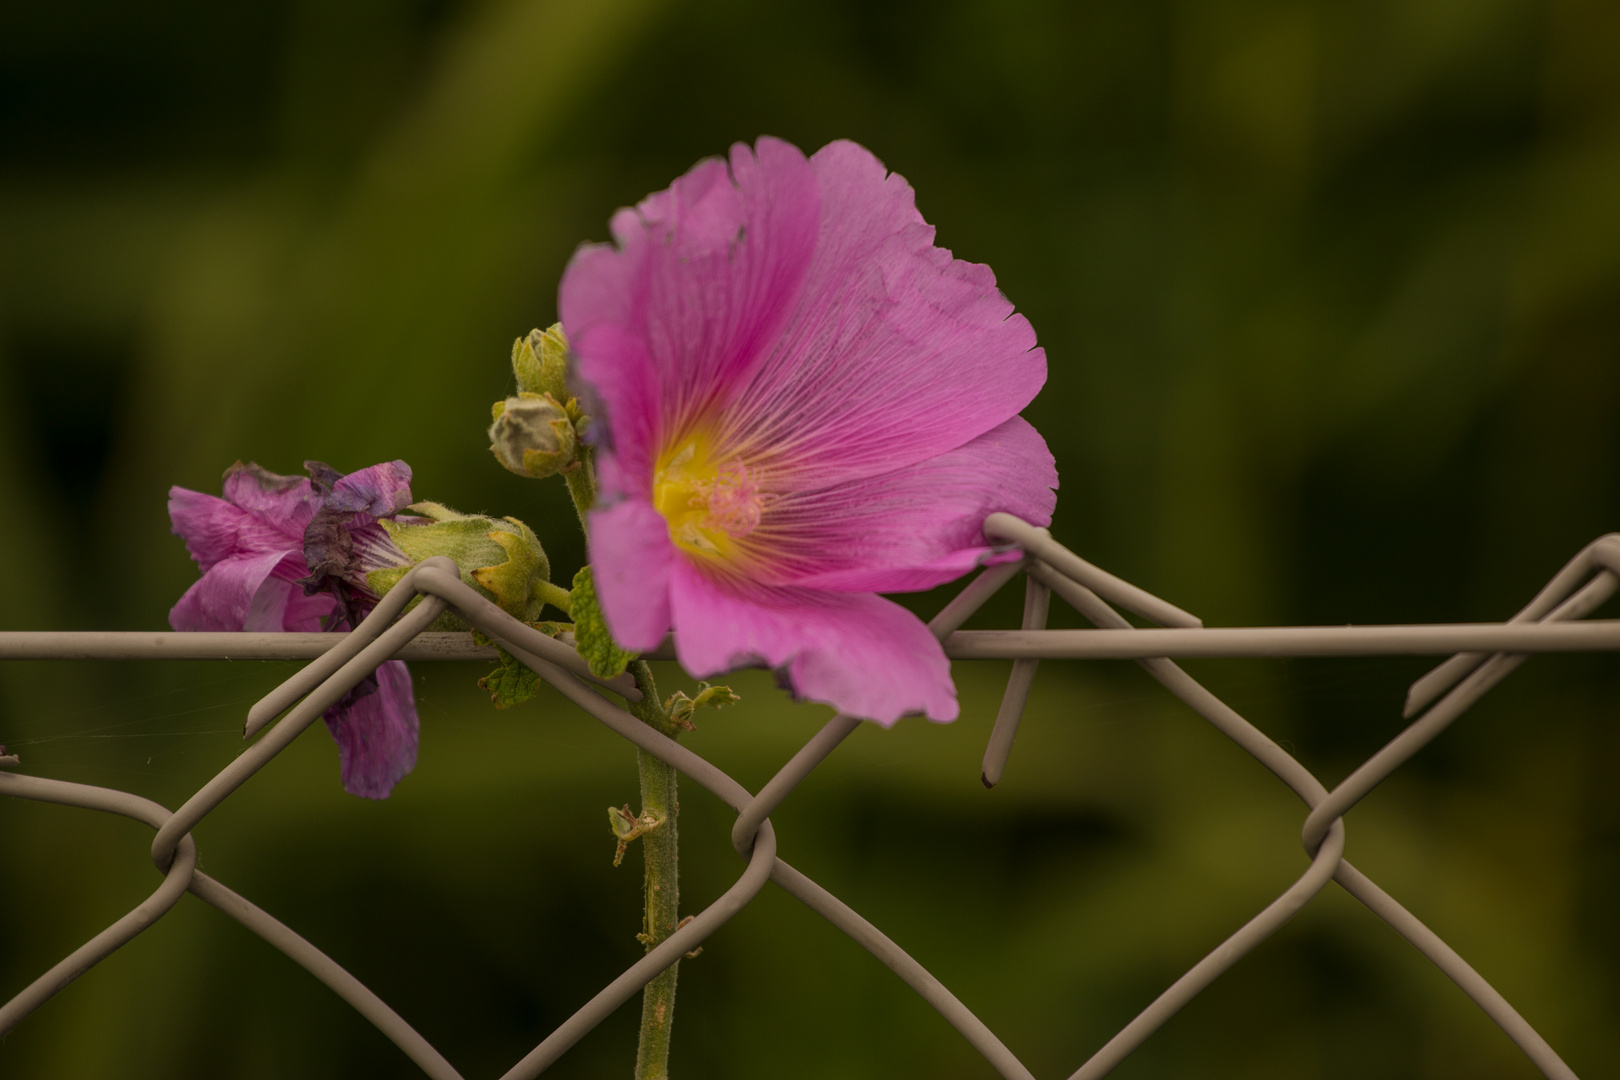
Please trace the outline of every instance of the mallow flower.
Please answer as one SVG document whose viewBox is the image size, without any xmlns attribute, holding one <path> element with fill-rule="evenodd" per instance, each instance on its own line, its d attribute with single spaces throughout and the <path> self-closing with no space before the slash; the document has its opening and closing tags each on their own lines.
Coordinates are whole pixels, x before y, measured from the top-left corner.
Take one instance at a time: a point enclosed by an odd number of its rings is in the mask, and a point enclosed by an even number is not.
<svg viewBox="0 0 1620 1080">
<path fill-rule="evenodd" d="M 365 581 L 368 572 L 409 563 L 379 522 L 397 516 L 411 503 L 409 466 L 396 460 L 344 475 L 319 462 L 306 463 L 310 478 L 277 475 L 252 464 L 235 464 L 224 476 L 222 498 L 174 486 L 168 495 L 172 531 L 182 537 L 203 574 L 170 611 L 170 625 L 178 631 L 325 631 L 352 628 L 378 600 Z M 352 794 L 380 800 L 415 766 L 419 726 L 410 675 L 403 661 L 389 661 L 323 716 L 338 746 L 343 787 Z"/>
<path fill-rule="evenodd" d="M 1055 505 L 1056 470 L 1043 438 L 1017 414 L 1043 386 L 1047 364 L 1031 327 L 998 290 L 990 268 L 952 258 L 917 211 L 911 187 L 859 144 L 835 141 L 808 158 L 786 142 L 767 138 L 705 162 L 611 221 L 614 243 L 581 247 L 561 280 L 559 307 L 599 464 L 599 497 L 586 525 L 598 596 L 611 634 L 627 649 L 649 651 L 673 628 L 679 660 L 695 678 L 750 664 L 774 668 L 796 694 L 887 725 L 910 712 L 947 722 L 959 711 L 943 649 L 917 617 L 876 593 L 929 589 L 999 556 L 981 531 L 985 516 L 999 510 L 1045 525 Z"/>
</svg>

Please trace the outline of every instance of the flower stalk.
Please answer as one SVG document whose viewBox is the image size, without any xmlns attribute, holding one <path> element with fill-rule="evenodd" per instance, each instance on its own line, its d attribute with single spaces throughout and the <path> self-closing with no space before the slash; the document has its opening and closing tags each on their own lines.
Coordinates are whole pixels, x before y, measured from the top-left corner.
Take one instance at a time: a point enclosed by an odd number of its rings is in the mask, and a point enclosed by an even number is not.
<svg viewBox="0 0 1620 1080">
<path fill-rule="evenodd" d="M 596 482 L 592 447 L 581 445 L 578 450 L 579 467 L 563 475 L 580 520 L 582 528 L 586 528 L 586 514 L 596 501 Z"/>
<path fill-rule="evenodd" d="M 649 953 L 679 928 L 678 798 L 678 770 L 649 753 L 637 750 L 642 820 L 658 820 L 658 824 L 639 833 L 644 865 L 644 926 L 638 938 Z M 678 960 L 646 985 L 644 995 L 635 1072 L 635 1080 L 667 1080 L 679 964 Z M 649 663 L 638 658 L 626 666 L 642 695 L 640 701 L 629 704 L 629 712 L 648 726 L 674 740 L 684 728 L 672 719 L 661 701 Z M 580 446 L 579 467 L 563 474 L 583 526 L 597 496 L 591 448 Z"/>
<path fill-rule="evenodd" d="M 671 766 L 645 751 L 638 750 L 638 766 L 643 818 L 663 818 L 660 824 L 640 836 L 644 865 L 644 929 L 639 937 L 648 952 L 669 937 L 679 925 L 678 836 L 678 772 Z M 677 961 L 645 986 L 635 1074 L 636 1080 L 666 1080 L 679 965 Z M 643 697 L 630 708 L 639 719 L 673 739 L 681 729 L 671 722 L 661 706 L 649 664 L 639 660 L 628 666 Z"/>
</svg>

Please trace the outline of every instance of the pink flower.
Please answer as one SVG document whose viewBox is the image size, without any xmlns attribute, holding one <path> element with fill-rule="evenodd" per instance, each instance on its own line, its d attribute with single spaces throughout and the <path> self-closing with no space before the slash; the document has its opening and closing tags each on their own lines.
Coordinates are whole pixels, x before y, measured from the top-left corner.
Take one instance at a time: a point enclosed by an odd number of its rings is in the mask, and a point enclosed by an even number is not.
<svg viewBox="0 0 1620 1080">
<path fill-rule="evenodd" d="M 224 499 L 177 487 L 170 489 L 169 509 L 173 531 L 182 537 L 203 574 L 170 611 L 170 625 L 178 631 L 320 631 L 351 627 L 377 602 L 365 585 L 366 570 L 408 562 L 376 521 L 396 515 L 410 503 L 410 468 L 397 460 L 344 476 L 318 462 L 307 463 L 313 479 L 275 475 L 253 464 L 232 466 L 223 479 Z M 409 672 L 403 662 L 390 661 L 323 716 L 338 745 L 343 786 L 352 794 L 380 800 L 415 766 L 419 726 Z"/>
<path fill-rule="evenodd" d="M 1045 383 L 1045 358 L 1028 323 L 998 291 L 990 268 L 953 259 L 917 211 L 910 186 L 854 142 L 834 142 L 807 159 L 788 143 L 764 137 L 755 148 L 734 145 L 729 162 L 711 158 L 611 222 L 616 244 L 581 247 L 560 284 L 561 317 L 595 416 L 590 432 L 600 454 L 600 498 L 587 527 L 603 613 L 620 644 L 638 652 L 654 648 L 673 625 L 680 662 L 696 678 L 751 664 L 777 668 L 797 694 L 887 724 L 910 712 L 949 721 L 959 712 L 944 651 L 918 618 L 875 592 L 925 589 L 952 580 L 993 556 L 981 521 L 998 510 L 1046 525 L 1055 504 L 1056 472 L 1043 438 L 1017 414 Z"/>
</svg>

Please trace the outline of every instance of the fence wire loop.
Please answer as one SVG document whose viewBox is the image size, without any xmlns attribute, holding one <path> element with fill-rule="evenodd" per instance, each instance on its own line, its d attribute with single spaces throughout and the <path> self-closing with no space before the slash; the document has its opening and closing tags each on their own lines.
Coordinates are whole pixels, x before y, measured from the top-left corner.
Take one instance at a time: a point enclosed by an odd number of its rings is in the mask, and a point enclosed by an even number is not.
<svg viewBox="0 0 1620 1080">
<path fill-rule="evenodd" d="M 1012 655 L 1012 672 L 984 753 L 981 780 L 988 789 L 1003 780 L 1040 659 L 1061 656 L 1128 657 L 1293 790 L 1307 808 L 1301 836 L 1308 863 L 1296 882 L 1195 964 L 1071 1074 L 1070 1080 L 1095 1080 L 1111 1071 L 1177 1011 L 1336 881 L 1454 980 L 1549 1079 L 1573 1080 L 1575 1074 L 1507 1001 L 1436 934 L 1344 858 L 1346 813 L 1535 651 L 1620 647 L 1620 628 L 1610 623 L 1573 636 L 1566 625 L 1584 619 L 1620 588 L 1620 533 L 1588 544 L 1508 623 L 1469 627 L 1365 627 L 1323 636 L 1324 628 L 1205 629 L 1197 617 L 1085 561 L 1038 528 L 1004 513 L 986 519 L 985 534 L 1006 548 L 928 624 L 952 656 Z M 311 661 L 252 706 L 243 727 L 250 746 L 174 811 L 127 792 L 18 773 L 19 759 L 1 747 L 0 794 L 123 815 L 155 829 L 150 854 L 163 879 L 149 897 L 0 1006 L 0 1035 L 173 908 L 187 891 L 226 914 L 302 966 L 362 1014 L 433 1080 L 462 1080 L 454 1067 L 398 1014 L 332 959 L 240 895 L 198 870 L 193 829 L 380 664 L 413 647 L 432 621 L 451 610 L 507 650 L 570 701 L 640 749 L 666 762 L 737 811 L 730 838 L 745 866 L 733 885 L 583 1005 L 507 1071 L 502 1080 L 535 1078 L 660 972 L 697 948 L 773 881 L 866 948 L 938 1011 L 1005 1080 L 1033 1080 L 1032 1074 L 983 1022 L 917 961 L 847 905 L 780 858 L 769 816 L 862 722 L 836 714 L 754 794 L 697 753 L 643 724 L 599 691 L 639 701 L 632 679 L 597 680 L 574 649 L 510 617 L 462 581 L 453 561 L 438 556 L 415 566 L 352 633 L 321 642 Z M 1452 650 L 1454 654 L 1412 685 L 1403 709 L 1411 723 L 1331 791 L 1302 764 L 1176 665 L 1170 655 L 1335 655 Z M 162 641 L 140 647 L 84 640 L 98 635 L 33 635 L 0 633 L 0 658 L 161 655 Z M 960 633 L 961 626 L 988 598 L 1020 574 L 1026 576 L 1022 628 L 985 645 L 986 632 Z M 1062 599 L 1096 628 L 1078 632 L 1045 630 L 1051 597 Z M 1122 608 L 1167 629 L 1138 629 L 1115 608 Z M 1456 642 L 1512 645 L 1497 652 L 1455 646 Z"/>
</svg>

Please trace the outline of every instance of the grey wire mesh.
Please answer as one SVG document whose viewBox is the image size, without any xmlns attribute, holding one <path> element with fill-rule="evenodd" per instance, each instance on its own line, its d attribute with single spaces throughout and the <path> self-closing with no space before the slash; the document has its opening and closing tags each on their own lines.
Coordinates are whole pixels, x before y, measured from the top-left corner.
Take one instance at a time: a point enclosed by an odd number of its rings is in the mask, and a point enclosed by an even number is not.
<svg viewBox="0 0 1620 1080">
<path fill-rule="evenodd" d="M 1503 624 L 1348 627 L 1204 628 L 1197 618 L 1086 562 L 1041 530 L 1003 513 L 986 520 L 985 533 L 1021 551 L 1022 559 L 987 568 L 928 624 L 953 658 L 1012 658 L 1013 668 L 984 757 L 981 781 L 994 786 L 1007 763 L 1039 660 L 1049 658 L 1133 659 L 1175 696 L 1260 762 L 1308 807 L 1301 834 L 1309 865 L 1291 886 L 1184 974 L 1074 1072 L 1070 1080 L 1103 1077 L 1224 971 L 1275 932 L 1333 880 L 1372 911 L 1456 982 L 1549 1079 L 1576 1075 L 1504 997 L 1431 930 L 1344 858 L 1344 814 L 1533 653 L 1620 649 L 1620 622 L 1580 622 L 1620 587 L 1620 535 L 1604 536 L 1583 550 L 1514 618 Z M 157 921 L 189 891 L 278 948 L 349 1003 L 435 1080 L 459 1078 L 459 1072 L 397 1013 L 338 964 L 282 923 L 198 869 L 191 829 L 386 659 L 469 659 L 493 655 L 466 635 L 423 632 L 441 613 L 451 608 L 534 670 L 559 692 L 626 740 L 667 762 L 738 811 L 731 839 L 745 870 L 720 897 L 604 988 L 506 1072 L 503 1080 L 536 1077 L 647 982 L 710 936 L 773 881 L 866 948 L 941 1014 L 1003 1078 L 1033 1076 L 985 1024 L 919 963 L 845 903 L 778 858 L 770 814 L 861 722 L 845 715 L 832 717 L 755 795 L 698 754 L 642 724 L 590 685 L 633 699 L 639 695 L 628 677 L 595 681 L 574 649 L 512 618 L 462 582 L 453 562 L 439 557 L 416 566 L 352 634 L 0 633 L 0 659 L 147 658 L 307 658 L 311 661 L 250 709 L 244 732 L 258 739 L 175 811 L 124 791 L 0 771 L 0 795 L 98 810 L 139 820 L 156 830 L 150 854 L 164 878 L 150 897 L 0 1006 L 0 1037 L 80 975 Z M 1169 657 L 1324 656 L 1456 653 L 1412 686 L 1404 713 L 1413 722 L 1331 791 L 1289 754 L 1174 663 Z M 1021 573 L 1027 578 L 1023 628 L 1015 631 L 960 631 L 962 625 L 987 599 Z M 1072 606 L 1095 630 L 1044 629 L 1052 595 Z M 1161 625 L 1136 629 L 1116 607 Z M 20 765 L 0 747 L 0 767 Z"/>
</svg>

